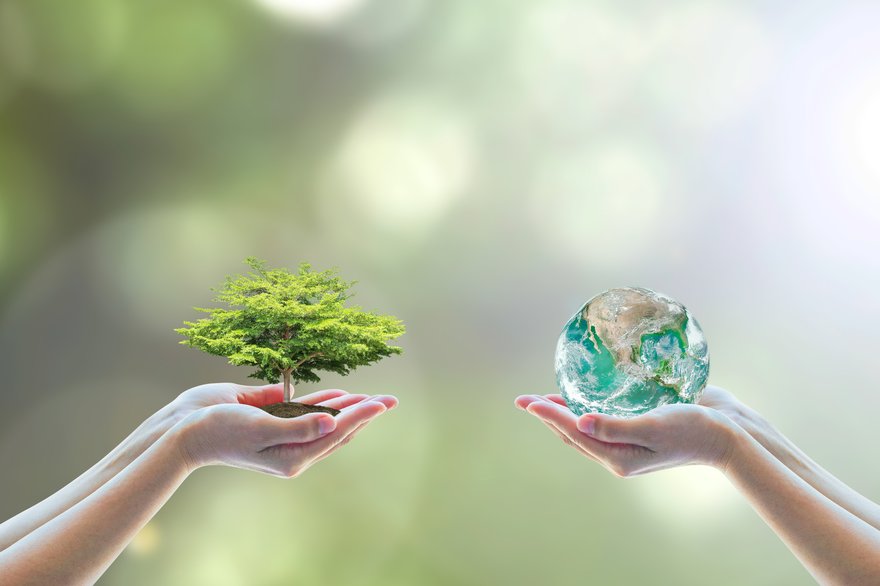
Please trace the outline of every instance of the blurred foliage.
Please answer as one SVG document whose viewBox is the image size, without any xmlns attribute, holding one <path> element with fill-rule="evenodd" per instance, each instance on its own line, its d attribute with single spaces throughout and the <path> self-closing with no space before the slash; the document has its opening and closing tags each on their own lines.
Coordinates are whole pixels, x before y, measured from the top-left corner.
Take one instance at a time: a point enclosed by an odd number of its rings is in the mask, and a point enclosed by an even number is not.
<svg viewBox="0 0 880 586">
<path fill-rule="evenodd" d="M 587 297 L 612 286 L 641 284 L 685 302 L 704 327 L 713 357 L 712 382 L 728 387 L 768 416 L 818 460 L 868 495 L 880 496 L 880 476 L 850 447 L 865 444 L 880 404 L 870 361 L 853 358 L 876 345 L 880 154 L 880 78 L 876 66 L 880 8 L 865 2 L 822 3 L 582 1 L 274 0 L 78 0 L 0 0 L 0 371 L 0 450 L 2 513 L 8 517 L 46 496 L 99 459 L 143 419 L 188 386 L 214 380 L 244 380 L 236 369 L 180 347 L 172 330 L 210 300 L 209 288 L 253 255 L 290 268 L 307 259 L 359 281 L 359 302 L 398 314 L 408 325 L 404 357 L 322 382 L 368 393 L 395 392 L 402 405 L 341 452 L 293 483 L 220 468 L 196 473 L 105 575 L 106 584 L 582 584 L 799 584 L 810 580 L 792 556 L 721 478 L 706 470 L 688 468 L 621 482 L 585 460 L 511 405 L 518 393 L 553 391 L 553 346 L 563 322 Z"/>
</svg>

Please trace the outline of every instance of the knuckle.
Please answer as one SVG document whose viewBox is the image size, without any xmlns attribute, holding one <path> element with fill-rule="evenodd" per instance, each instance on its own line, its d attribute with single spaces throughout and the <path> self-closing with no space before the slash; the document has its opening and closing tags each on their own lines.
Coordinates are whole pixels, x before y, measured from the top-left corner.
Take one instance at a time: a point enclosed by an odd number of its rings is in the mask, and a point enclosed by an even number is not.
<svg viewBox="0 0 880 586">
<path fill-rule="evenodd" d="M 601 441 L 608 441 L 612 435 L 613 437 L 613 428 L 605 421 L 597 418 L 594 422 L 592 437 L 593 437 Z"/>
</svg>

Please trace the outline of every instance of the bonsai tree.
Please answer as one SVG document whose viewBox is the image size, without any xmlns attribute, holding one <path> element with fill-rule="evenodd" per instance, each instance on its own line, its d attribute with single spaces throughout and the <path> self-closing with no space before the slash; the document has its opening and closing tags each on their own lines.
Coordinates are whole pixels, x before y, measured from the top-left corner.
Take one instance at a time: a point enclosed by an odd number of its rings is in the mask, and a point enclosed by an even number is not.
<svg viewBox="0 0 880 586">
<path fill-rule="evenodd" d="M 312 272 L 310 264 L 302 263 L 295 274 L 285 269 L 268 269 L 264 261 L 251 257 L 244 262 L 253 270 L 247 275 L 227 278 L 214 299 L 226 307 L 194 308 L 209 315 L 194 322 L 184 322 L 185 327 L 174 330 L 186 337 L 181 343 L 215 355 L 227 357 L 230 364 L 254 366 L 256 370 L 249 376 L 273 383 L 284 380 L 284 404 L 290 403 L 294 390 L 293 383 L 319 381 L 318 371 L 326 371 L 346 375 L 358 366 L 371 364 L 393 354 L 400 354 L 402 349 L 387 342 L 406 332 L 402 322 L 394 317 L 367 312 L 358 307 L 346 307 L 346 301 L 354 295 L 350 291 L 355 282 L 341 280 L 335 270 Z"/>
</svg>

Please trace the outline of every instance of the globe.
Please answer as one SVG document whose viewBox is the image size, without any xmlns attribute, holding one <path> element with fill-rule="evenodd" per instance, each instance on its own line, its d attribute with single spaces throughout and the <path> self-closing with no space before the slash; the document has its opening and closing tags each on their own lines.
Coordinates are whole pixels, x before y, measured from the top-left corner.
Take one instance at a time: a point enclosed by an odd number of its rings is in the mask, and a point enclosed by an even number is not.
<svg viewBox="0 0 880 586">
<path fill-rule="evenodd" d="M 683 305 L 665 295 L 648 289 L 628 287 L 608 290 L 590 299 L 566 324 L 558 340 L 555 356 L 557 381 L 566 404 L 575 414 L 600 413 L 624 417 L 634 417 L 666 404 L 697 402 L 705 386 L 709 371 L 709 357 L 707 343 L 698 323 Z"/>
</svg>

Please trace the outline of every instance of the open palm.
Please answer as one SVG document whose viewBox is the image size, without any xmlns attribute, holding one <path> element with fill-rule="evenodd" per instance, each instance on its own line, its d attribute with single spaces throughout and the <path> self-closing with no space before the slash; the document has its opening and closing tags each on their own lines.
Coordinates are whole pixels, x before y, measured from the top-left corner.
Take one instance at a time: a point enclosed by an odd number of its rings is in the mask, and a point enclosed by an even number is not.
<svg viewBox="0 0 880 586">
<path fill-rule="evenodd" d="M 335 418 L 325 413 L 314 413 L 291 419 L 278 418 L 257 408 L 281 401 L 283 397 L 283 385 L 246 386 L 229 383 L 217 383 L 198 386 L 183 392 L 174 402 L 175 417 L 186 425 L 185 455 L 192 468 L 213 464 L 224 464 L 285 477 L 297 476 L 310 466 L 326 457 L 347 443 L 373 418 L 397 405 L 396 397 L 352 394 L 336 389 L 320 391 L 298 398 L 298 402 L 335 408 L 342 412 Z"/>
<path fill-rule="evenodd" d="M 643 415 L 628 419 L 599 414 L 588 414 L 578 417 L 568 408 L 559 394 L 519 396 L 515 402 L 516 406 L 535 416 L 566 443 L 587 457 L 599 463 L 616 475 L 626 477 L 677 466 L 691 464 L 722 465 L 728 454 L 727 431 L 732 424 L 731 416 L 738 407 L 733 395 L 717 387 L 707 387 L 699 404 L 672 404 L 662 406 Z"/>
</svg>

